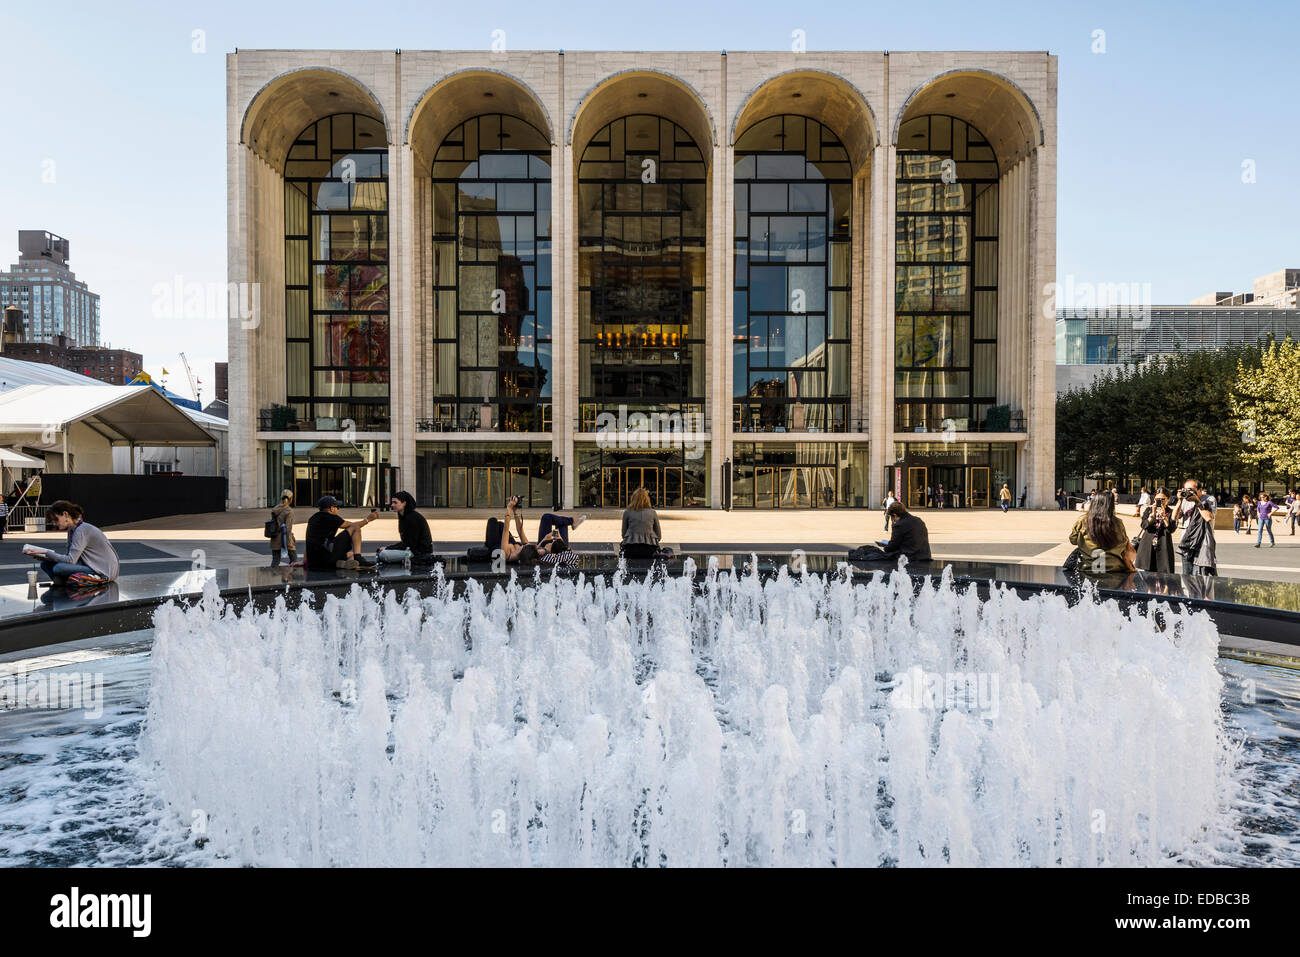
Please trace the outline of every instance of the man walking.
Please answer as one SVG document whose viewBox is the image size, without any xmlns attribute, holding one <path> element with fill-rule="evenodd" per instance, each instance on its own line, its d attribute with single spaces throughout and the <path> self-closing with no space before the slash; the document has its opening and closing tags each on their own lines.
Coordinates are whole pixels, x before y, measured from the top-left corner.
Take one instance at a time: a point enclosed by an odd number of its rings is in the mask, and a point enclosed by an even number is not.
<svg viewBox="0 0 1300 957">
<path fill-rule="evenodd" d="M 1007 483 L 1003 483 L 1002 487 L 999 494 L 1000 506 L 1004 514 L 1007 513 L 1012 501 L 1012 494 L 1009 490 Z"/>
<path fill-rule="evenodd" d="M 1214 525 L 1214 517 L 1217 504 L 1214 496 L 1204 493 L 1198 480 L 1188 479 L 1183 486 L 1177 521 L 1183 528 L 1183 534 L 1178 546 L 1181 559 L 1182 575 L 1215 576 L 1216 564 Z"/>
<path fill-rule="evenodd" d="M 896 500 L 892 489 L 890 488 L 884 501 L 884 530 L 887 534 L 890 530 L 891 522 L 890 506 L 894 504 Z"/>
<path fill-rule="evenodd" d="M 1144 509 L 1148 507 L 1151 503 L 1151 498 L 1147 488 L 1143 486 L 1140 491 L 1140 495 L 1134 515 L 1136 517 L 1140 517 Z"/>
</svg>

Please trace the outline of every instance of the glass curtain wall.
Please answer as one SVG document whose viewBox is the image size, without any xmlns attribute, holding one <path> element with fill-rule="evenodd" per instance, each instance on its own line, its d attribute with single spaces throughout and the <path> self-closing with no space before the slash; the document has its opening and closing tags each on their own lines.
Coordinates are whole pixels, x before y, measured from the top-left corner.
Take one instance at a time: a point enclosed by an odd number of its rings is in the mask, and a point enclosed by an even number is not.
<svg viewBox="0 0 1300 957">
<path fill-rule="evenodd" d="M 598 132 L 584 150 L 578 170 L 579 254 L 579 431 L 595 432 L 598 416 L 657 412 L 699 416 L 684 421 L 703 426 L 705 364 L 704 357 L 707 196 L 705 164 L 699 147 L 683 129 L 667 119 L 651 115 L 632 115 L 616 120 Z"/>
<path fill-rule="evenodd" d="M 944 431 L 944 421 L 951 419 L 953 431 L 980 431 L 996 396 L 998 225 L 998 165 L 993 149 L 975 128 L 952 116 L 933 115 L 914 118 L 901 126 L 897 161 L 895 351 L 896 431 Z"/>
<path fill-rule="evenodd" d="M 541 512 L 553 508 L 554 464 L 551 446 L 547 443 L 473 442 L 418 442 L 416 461 L 416 496 L 422 508 L 489 508 L 501 510 L 510 495 L 520 495 L 523 506 Z"/>
<path fill-rule="evenodd" d="M 733 430 L 738 431 L 844 431 L 847 427 L 849 384 L 849 342 L 852 172 L 846 149 L 830 129 L 804 116 L 783 115 L 758 122 L 738 139 L 735 149 L 735 267 L 733 353 Z"/>
<path fill-rule="evenodd" d="M 386 431 L 389 427 L 389 301 L 387 188 L 388 158 L 384 128 L 379 121 L 357 114 L 336 114 L 309 125 L 291 145 L 285 169 L 286 394 L 301 429 L 327 431 L 346 428 L 348 419 L 358 431 Z"/>
<path fill-rule="evenodd" d="M 868 506 L 866 486 L 869 464 L 867 444 L 841 442 L 737 442 L 733 447 L 733 477 L 732 506 L 736 508 L 835 508 Z"/>
<path fill-rule="evenodd" d="M 552 384 L 550 145 L 545 135 L 522 119 L 492 113 L 470 119 L 447 135 L 433 162 L 432 319 L 426 335 L 432 343 L 431 406 L 417 424 L 421 431 L 462 431 L 549 432 Z"/>
</svg>

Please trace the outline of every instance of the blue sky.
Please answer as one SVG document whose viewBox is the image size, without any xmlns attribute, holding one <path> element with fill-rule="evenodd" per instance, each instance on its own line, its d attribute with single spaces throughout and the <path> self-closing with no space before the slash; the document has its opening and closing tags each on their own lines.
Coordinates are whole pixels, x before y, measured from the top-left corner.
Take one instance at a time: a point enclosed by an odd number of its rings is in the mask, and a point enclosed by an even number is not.
<svg viewBox="0 0 1300 957">
<path fill-rule="evenodd" d="M 224 319 L 154 319 L 154 285 L 182 276 L 186 282 L 224 282 L 226 246 L 224 53 L 241 48 L 488 48 L 494 29 L 504 29 L 511 49 L 788 49 L 792 30 L 805 30 L 809 49 L 917 50 L 1044 49 L 1059 56 L 1058 273 L 1080 282 L 1151 283 L 1155 302 L 1181 302 L 1212 289 L 1248 290 L 1254 276 L 1300 263 L 1300 151 L 1292 3 L 1143 2 L 1066 4 L 976 2 L 776 4 L 772 3 L 608 2 L 453 4 L 438 2 L 228 2 L 223 4 L 67 2 L 52 6 L 9 2 L 0 8 L 0 74 L 6 135 L 0 152 L 0 260 L 16 260 L 18 228 L 43 228 L 70 238 L 74 271 L 101 295 L 104 339 L 141 352 L 151 373 L 166 365 L 173 389 L 188 393 L 176 353 L 186 351 L 211 398 L 213 362 L 226 356 Z M 1106 53 L 1093 54 L 1093 30 L 1105 30 Z M 192 52 L 195 29 L 205 30 L 206 53 Z M 1241 182 L 1245 160 L 1254 160 L 1256 182 Z"/>
</svg>

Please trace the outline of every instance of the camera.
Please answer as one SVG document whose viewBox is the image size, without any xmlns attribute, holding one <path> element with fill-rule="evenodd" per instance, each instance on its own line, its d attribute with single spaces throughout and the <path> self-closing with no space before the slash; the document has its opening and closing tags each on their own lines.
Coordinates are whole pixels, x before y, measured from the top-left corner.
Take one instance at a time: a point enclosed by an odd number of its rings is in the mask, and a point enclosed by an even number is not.
<svg viewBox="0 0 1300 957">
<path fill-rule="evenodd" d="M 1199 497 L 1195 489 L 1188 488 L 1184 488 L 1181 493 L 1181 498 L 1185 501 L 1198 501 Z"/>
</svg>

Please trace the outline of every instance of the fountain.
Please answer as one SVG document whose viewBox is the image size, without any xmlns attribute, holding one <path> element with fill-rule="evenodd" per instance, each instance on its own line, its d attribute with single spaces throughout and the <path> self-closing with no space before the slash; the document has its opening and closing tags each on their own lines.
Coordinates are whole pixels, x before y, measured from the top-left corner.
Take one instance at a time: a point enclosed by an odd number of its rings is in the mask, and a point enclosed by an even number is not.
<svg viewBox="0 0 1300 957">
<path fill-rule="evenodd" d="M 714 567 L 704 577 L 558 577 L 504 583 L 440 583 L 427 595 L 353 588 L 347 596 L 237 613 L 212 591 L 192 608 L 170 603 L 156 613 L 149 696 L 134 770 L 153 795 L 160 819 L 190 827 L 184 845 L 205 860 L 260 865 L 668 865 L 1120 865 L 1209 860 L 1243 844 L 1234 834 L 1244 773 L 1224 724 L 1217 630 L 1204 613 L 1145 614 L 1116 605 L 993 589 L 986 600 L 944 578 L 915 588 L 907 575 L 854 583 L 846 574 L 734 574 Z"/>
</svg>

